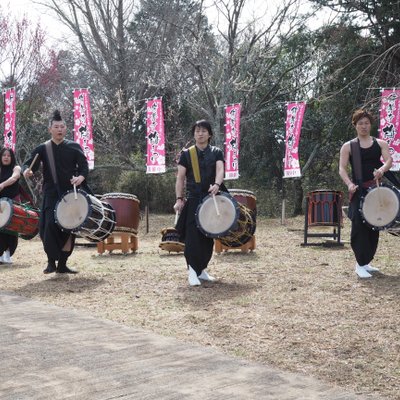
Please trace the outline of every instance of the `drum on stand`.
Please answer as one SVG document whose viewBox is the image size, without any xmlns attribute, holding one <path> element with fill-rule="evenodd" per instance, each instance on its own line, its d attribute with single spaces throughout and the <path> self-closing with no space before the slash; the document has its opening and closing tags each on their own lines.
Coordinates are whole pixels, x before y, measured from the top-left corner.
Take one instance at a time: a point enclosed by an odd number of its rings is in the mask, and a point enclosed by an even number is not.
<svg viewBox="0 0 400 400">
<path fill-rule="evenodd" d="M 339 191 L 317 190 L 308 193 L 307 197 L 308 209 L 308 226 L 333 226 L 342 224 L 342 203 L 343 193 Z"/>
<path fill-rule="evenodd" d="M 247 243 L 252 237 L 252 233 L 255 229 L 255 223 L 247 207 L 239 203 L 231 196 L 225 193 L 220 193 L 214 197 L 210 195 L 205 197 L 198 207 L 195 216 L 198 229 L 207 237 L 219 239 L 223 245 L 230 247 L 239 247 Z"/>
<path fill-rule="evenodd" d="M 14 202 L 9 198 L 4 197 L 0 199 L 0 231 L 12 235 L 19 236 L 23 239 L 29 240 L 36 236 L 39 231 L 39 211 L 29 206 Z"/>
<path fill-rule="evenodd" d="M 131 194 L 123 193 L 108 193 L 101 196 L 101 201 L 106 202 L 111 205 L 115 212 L 116 218 L 116 222 L 115 231 L 125 232 L 130 233 L 137 235 L 138 234 L 140 215 L 140 207 L 139 209 L 140 202 L 136 196 Z"/>
<path fill-rule="evenodd" d="M 72 233 L 83 238 L 93 242 L 99 242 L 104 240 L 113 232 L 115 225 L 115 210 L 107 203 L 103 202 L 82 190 L 77 190 L 76 193 L 72 189 L 63 195 L 56 205 L 54 212 L 55 216 L 55 220 L 61 230 Z"/>
<path fill-rule="evenodd" d="M 171 227 L 169 227 L 161 230 L 162 239 L 159 245 L 159 247 L 163 250 L 170 252 L 183 252 L 185 247 L 185 244 L 180 241 L 180 236 L 178 232 L 175 228 Z"/>
<path fill-rule="evenodd" d="M 256 227 L 257 208 L 256 203 L 257 199 L 255 195 L 252 191 L 241 189 L 228 189 L 230 194 L 241 204 L 245 206 L 249 210 L 250 214 L 253 219 L 254 223 L 254 230 L 251 235 L 254 235 Z"/>
<path fill-rule="evenodd" d="M 400 191 L 394 187 L 382 184 L 381 186 L 369 188 L 365 196 L 362 197 L 360 203 L 360 212 L 365 223 L 375 230 L 387 230 L 391 233 L 398 233 L 400 222 Z"/>
</svg>

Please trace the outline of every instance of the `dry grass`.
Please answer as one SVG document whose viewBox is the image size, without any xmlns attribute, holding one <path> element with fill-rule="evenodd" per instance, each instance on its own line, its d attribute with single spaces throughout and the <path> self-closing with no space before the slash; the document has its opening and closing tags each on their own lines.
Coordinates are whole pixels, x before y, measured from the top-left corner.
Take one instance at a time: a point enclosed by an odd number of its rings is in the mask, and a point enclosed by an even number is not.
<svg viewBox="0 0 400 400">
<path fill-rule="evenodd" d="M 236 251 L 214 255 L 210 265 L 210 272 L 220 279 L 215 283 L 206 283 L 198 288 L 188 288 L 183 254 L 167 254 L 158 248 L 161 237 L 160 230 L 172 224 L 173 216 L 150 216 L 150 233 L 145 234 L 143 220 L 139 240 L 139 249 L 136 254 L 124 255 L 117 253 L 98 256 L 95 248 L 77 247 L 70 260 L 70 266 L 81 271 L 78 275 L 65 279 L 43 276 L 45 258 L 39 240 L 21 241 L 12 266 L 0 266 L 1 289 L 63 307 L 70 307 L 87 311 L 94 315 L 188 341 L 212 346 L 239 357 L 257 361 L 283 369 L 312 375 L 324 381 L 350 388 L 360 393 L 376 393 L 391 399 L 399 399 L 400 387 L 400 270 L 399 266 L 400 238 L 382 233 L 375 263 L 383 271 L 370 280 L 359 280 L 354 273 L 354 260 L 348 244 L 350 223 L 346 220 L 342 239 L 348 243 L 343 247 L 301 247 L 303 218 L 290 219 L 284 227 L 276 220 L 259 219 L 256 233 L 257 247 L 254 252 L 246 254 Z"/>
</svg>

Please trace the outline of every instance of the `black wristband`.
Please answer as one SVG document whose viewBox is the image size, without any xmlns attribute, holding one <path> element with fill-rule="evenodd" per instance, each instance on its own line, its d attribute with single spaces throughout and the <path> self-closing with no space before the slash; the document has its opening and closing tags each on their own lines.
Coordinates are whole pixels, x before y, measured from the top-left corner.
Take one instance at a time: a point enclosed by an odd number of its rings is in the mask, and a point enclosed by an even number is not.
<svg viewBox="0 0 400 400">
<path fill-rule="evenodd" d="M 184 197 L 177 197 L 176 200 L 184 200 Z"/>
<path fill-rule="evenodd" d="M 216 182 L 213 184 L 216 185 L 219 187 L 220 187 L 220 184 Z"/>
</svg>

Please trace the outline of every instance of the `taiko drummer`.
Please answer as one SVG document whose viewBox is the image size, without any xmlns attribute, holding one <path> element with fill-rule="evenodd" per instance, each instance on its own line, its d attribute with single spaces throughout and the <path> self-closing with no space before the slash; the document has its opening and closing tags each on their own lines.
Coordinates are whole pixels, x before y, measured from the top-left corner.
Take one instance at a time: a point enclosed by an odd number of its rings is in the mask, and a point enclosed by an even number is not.
<svg viewBox="0 0 400 400">
<path fill-rule="evenodd" d="M 19 182 L 21 170 L 20 166 L 16 165 L 16 158 L 12 149 L 4 148 L 0 152 L 0 197 L 8 198 L 14 201 L 20 202 L 20 193 Z M 11 256 L 14 254 L 18 244 L 18 236 L 4 232 L 0 232 L 0 263 L 12 264 Z"/>
<path fill-rule="evenodd" d="M 184 253 L 188 270 L 188 281 L 191 286 L 197 286 L 201 284 L 200 280 L 211 281 L 215 279 L 207 273 L 206 269 L 212 256 L 213 248 L 213 239 L 207 237 L 197 228 L 195 214 L 198 206 L 207 195 L 215 195 L 221 190 L 227 191 L 223 184 L 224 174 L 224 158 L 222 150 L 209 144 L 213 134 L 211 124 L 205 120 L 200 120 L 193 125 L 192 132 L 195 141 L 195 145 L 182 152 L 178 164 L 178 171 L 175 190 L 176 194 L 176 202 L 174 206 L 175 211 L 181 212 L 176 228 L 185 244 L 185 249 Z M 185 179 L 186 181 L 186 197 L 185 194 Z"/>
<path fill-rule="evenodd" d="M 367 193 L 367 189 L 380 181 L 384 174 L 391 168 L 392 162 L 388 144 L 383 140 L 374 138 L 370 134 L 373 121 L 373 116 L 367 111 L 361 109 L 355 111 L 352 117 L 352 123 L 357 133 L 357 137 L 351 141 L 346 142 L 342 147 L 340 152 L 339 173 L 342 179 L 347 186 L 350 195 L 349 216 L 352 222 L 351 229 L 351 244 L 356 260 L 356 265 L 355 272 L 361 278 L 371 278 L 371 272 L 378 272 L 378 268 L 372 267 L 371 262 L 375 255 L 377 249 L 379 238 L 379 230 L 375 229 L 364 222 L 360 210 L 360 202 L 363 196 Z M 349 163 L 351 164 L 352 178 L 349 177 L 347 170 Z M 380 162 L 382 156 L 384 163 Z"/>
<path fill-rule="evenodd" d="M 72 190 L 74 186 L 85 185 L 89 169 L 87 160 L 83 151 L 79 144 L 65 138 L 67 132 L 66 125 L 58 110 L 55 110 L 49 122 L 49 131 L 51 135 L 51 140 L 41 144 L 33 150 L 30 158 L 23 167 L 25 178 L 31 177 L 42 162 L 43 168 L 43 190 L 44 194 L 40 220 L 40 235 L 48 260 L 47 267 L 42 271 L 46 274 L 55 272 L 60 273 L 77 273 L 67 266 L 67 260 L 74 248 L 75 238 L 73 234 L 61 230 L 55 222 L 54 211 L 58 201 L 66 191 Z"/>
</svg>

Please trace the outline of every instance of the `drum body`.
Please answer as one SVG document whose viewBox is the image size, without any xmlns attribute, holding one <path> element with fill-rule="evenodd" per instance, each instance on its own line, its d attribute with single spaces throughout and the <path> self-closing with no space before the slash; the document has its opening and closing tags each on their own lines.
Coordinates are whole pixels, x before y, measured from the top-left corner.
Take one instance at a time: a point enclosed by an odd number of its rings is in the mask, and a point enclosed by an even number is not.
<svg viewBox="0 0 400 400">
<path fill-rule="evenodd" d="M 195 216 L 198 229 L 206 236 L 219 239 L 223 245 L 230 247 L 239 247 L 248 242 L 254 233 L 255 229 L 255 223 L 247 207 L 239 203 L 231 196 L 225 193 L 221 193 L 215 196 L 215 200 L 211 195 L 205 197 L 202 202 L 198 207 Z M 219 216 L 217 212 L 218 208 Z"/>
<path fill-rule="evenodd" d="M 257 209 L 256 202 L 257 200 L 255 194 L 251 191 L 240 189 L 229 189 L 229 192 L 231 195 L 233 197 L 241 204 L 245 206 L 248 210 L 254 222 L 254 230 L 253 235 L 255 232 L 256 225 Z"/>
<path fill-rule="evenodd" d="M 14 202 L 10 199 L 5 197 L 0 199 L 0 231 L 9 234 L 19 236 L 24 239 L 29 240 L 36 236 L 39 230 L 39 214 L 38 210 L 33 209 L 30 207 Z"/>
<path fill-rule="evenodd" d="M 126 232 L 136 234 L 138 233 L 140 214 L 140 210 L 139 208 L 140 202 L 136 196 L 131 194 L 123 193 L 108 193 L 101 196 L 101 201 L 105 202 L 111 205 L 115 212 L 116 218 L 116 222 L 115 231 Z"/>
<path fill-rule="evenodd" d="M 159 247 L 163 250 L 165 250 L 171 252 L 183 252 L 185 247 L 185 244 L 180 241 L 180 236 L 178 232 L 175 228 L 172 227 L 161 229 L 161 233 L 162 237 Z"/>
<path fill-rule="evenodd" d="M 229 193 L 240 203 L 244 205 L 256 215 L 256 209 L 257 211 L 256 202 L 256 197 L 254 193 L 250 191 L 241 189 L 229 189 Z"/>
<path fill-rule="evenodd" d="M 365 196 L 362 197 L 360 203 L 360 212 L 364 222 L 373 229 L 378 230 L 391 229 L 396 232 L 397 227 L 400 223 L 400 192 L 395 187 L 386 185 L 380 185 L 382 186 L 369 188 Z"/>
<path fill-rule="evenodd" d="M 107 203 L 101 201 L 95 197 L 81 190 L 77 190 L 75 199 L 75 192 L 72 190 L 65 193 L 57 203 L 55 209 L 55 220 L 61 230 L 72 233 L 83 238 L 93 242 L 99 242 L 104 240 L 113 232 L 115 225 L 115 213 L 112 207 Z"/>
<path fill-rule="evenodd" d="M 307 199 L 308 226 L 333 226 L 342 224 L 342 211 L 343 193 L 339 191 L 317 190 L 318 191 L 308 192 Z"/>
</svg>

